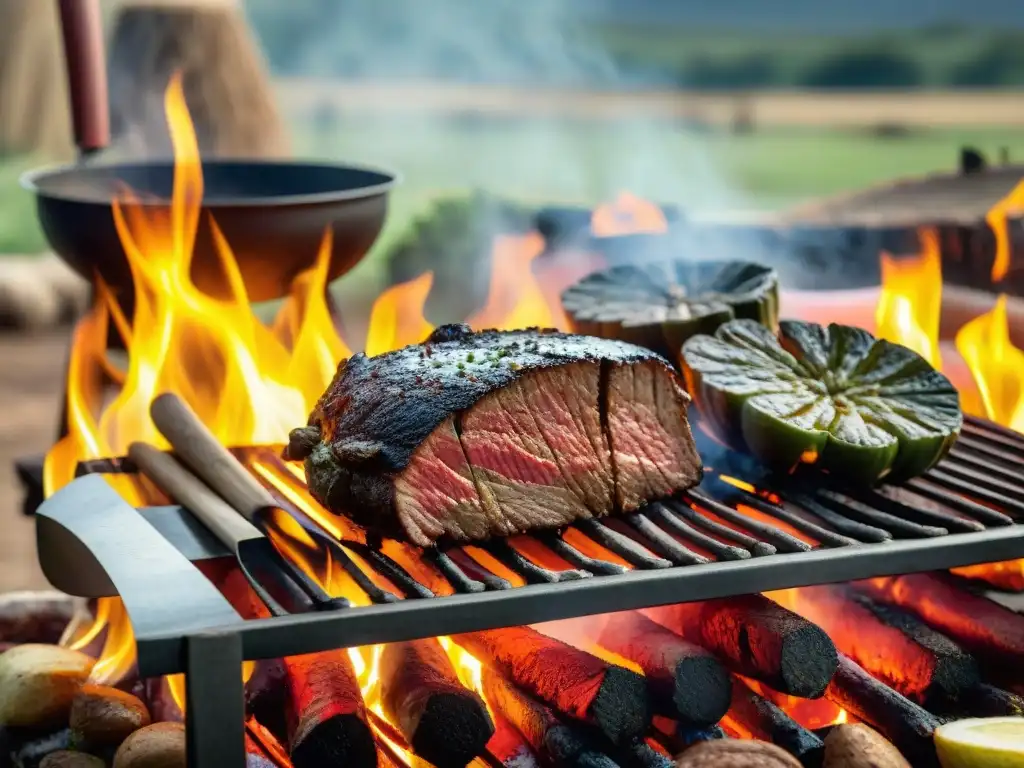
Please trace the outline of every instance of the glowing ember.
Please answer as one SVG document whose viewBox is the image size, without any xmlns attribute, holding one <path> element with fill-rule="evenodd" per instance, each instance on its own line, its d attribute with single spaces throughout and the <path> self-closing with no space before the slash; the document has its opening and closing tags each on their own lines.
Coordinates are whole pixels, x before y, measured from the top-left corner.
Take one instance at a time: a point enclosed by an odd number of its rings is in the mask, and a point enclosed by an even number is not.
<svg viewBox="0 0 1024 768">
<path fill-rule="evenodd" d="M 941 368 L 938 340 L 941 312 L 942 282 L 940 250 L 937 231 L 929 228 L 921 231 L 922 254 L 913 258 L 897 259 L 884 252 L 881 257 L 882 288 L 875 314 L 877 336 L 907 346 L 917 352 L 935 367 Z"/>
</svg>

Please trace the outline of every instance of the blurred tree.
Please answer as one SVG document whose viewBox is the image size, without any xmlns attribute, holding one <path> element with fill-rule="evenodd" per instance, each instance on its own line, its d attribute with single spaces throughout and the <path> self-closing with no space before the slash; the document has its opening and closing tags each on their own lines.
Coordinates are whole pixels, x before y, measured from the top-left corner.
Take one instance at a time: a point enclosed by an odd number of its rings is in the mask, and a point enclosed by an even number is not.
<svg viewBox="0 0 1024 768">
<path fill-rule="evenodd" d="M 680 85 L 690 88 L 716 90 L 726 90 L 760 88 L 775 85 L 778 79 L 778 68 L 776 58 L 767 53 L 758 52 L 732 59 L 716 59 L 706 56 L 693 57 L 683 69 L 680 78 Z"/>
<path fill-rule="evenodd" d="M 0 155 L 36 153 L 53 160 L 69 159 L 74 155 L 66 79 L 60 29 L 55 2 L 34 0 L 0 0 Z"/>
<path fill-rule="evenodd" d="M 949 78 L 951 86 L 966 87 L 1018 86 L 1024 85 L 1024 36 L 999 37 L 987 45 L 976 57 L 953 68 Z"/>
<path fill-rule="evenodd" d="M 201 151 L 210 155 L 262 157 L 280 156 L 288 152 L 285 127 L 278 112 L 265 62 L 237 0 L 125 0 L 116 14 L 109 57 L 112 128 L 120 148 L 127 153 L 166 153 L 169 149 L 169 134 L 164 120 L 163 95 L 172 74 L 180 72 Z"/>
<path fill-rule="evenodd" d="M 905 88 L 921 86 L 924 82 L 924 76 L 920 66 L 912 59 L 902 53 L 880 46 L 842 51 L 827 57 L 811 66 L 800 81 L 801 85 L 812 88 Z"/>
</svg>

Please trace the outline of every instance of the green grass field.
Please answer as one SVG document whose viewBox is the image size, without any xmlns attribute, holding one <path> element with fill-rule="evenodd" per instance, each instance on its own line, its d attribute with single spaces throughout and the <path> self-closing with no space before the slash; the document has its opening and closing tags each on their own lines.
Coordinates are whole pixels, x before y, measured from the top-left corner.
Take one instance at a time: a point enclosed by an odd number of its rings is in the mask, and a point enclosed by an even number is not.
<svg viewBox="0 0 1024 768">
<path fill-rule="evenodd" d="M 428 207 L 433 199 L 476 188 L 529 203 L 562 202 L 594 203 L 625 189 L 646 197 L 697 209 L 776 210 L 807 199 L 894 178 L 956 167 L 959 146 L 970 143 L 995 156 L 1000 147 L 1007 147 L 1014 158 L 1024 158 L 1024 132 L 1006 130 L 916 131 L 899 138 L 882 138 L 862 131 L 767 129 L 751 134 L 697 133 L 666 125 L 592 124 L 516 124 L 410 121 L 403 123 L 345 122 L 330 132 L 296 131 L 297 154 L 387 166 L 401 172 L 404 181 L 395 192 L 389 221 L 372 257 L 355 274 L 372 281 L 380 275 L 381 256 L 414 218 Z M 16 177 L 32 162 L 23 160 L 0 165 L 0 253 L 32 253 L 46 247 L 36 224 L 31 196 L 19 188 Z"/>
</svg>

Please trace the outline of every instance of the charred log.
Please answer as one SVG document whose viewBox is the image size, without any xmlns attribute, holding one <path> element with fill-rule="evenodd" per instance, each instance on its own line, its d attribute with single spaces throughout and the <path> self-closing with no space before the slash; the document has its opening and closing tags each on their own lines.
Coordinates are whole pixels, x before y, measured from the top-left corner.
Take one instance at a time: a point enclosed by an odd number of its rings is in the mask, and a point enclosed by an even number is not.
<svg viewBox="0 0 1024 768">
<path fill-rule="evenodd" d="M 960 588 L 947 576 L 929 573 L 922 573 L 872 579 L 857 584 L 857 588 L 879 601 L 891 604 L 914 614 L 973 654 L 988 675 L 1003 684 L 1024 683 L 1024 617 L 993 601 Z"/>
<path fill-rule="evenodd" d="M 287 742 L 294 768 L 320 768 L 326 765 L 341 765 L 374 768 L 377 764 L 377 751 L 371 729 L 367 722 L 365 709 L 359 686 L 347 652 L 343 650 L 283 658 L 288 691 L 287 722 Z"/>
<path fill-rule="evenodd" d="M 955 643 L 903 610 L 876 602 L 843 586 L 818 586 L 794 591 L 794 610 L 824 629 L 842 652 L 855 661 L 870 674 L 906 697 L 932 711 L 957 699 L 961 692 L 980 684 L 977 662 Z"/>
<path fill-rule="evenodd" d="M 846 656 L 840 655 L 838 669 L 826 692 L 828 698 L 857 717 L 873 726 L 896 746 L 914 766 L 923 768 L 938 765 L 933 742 L 933 733 L 940 723 L 935 717 L 913 702 L 872 677 L 862 668 Z"/>
<path fill-rule="evenodd" d="M 821 628 L 761 595 L 748 595 L 649 609 L 645 611 L 648 616 L 682 637 L 715 653 L 733 672 L 762 682 L 776 690 L 805 698 L 817 698 L 822 695 L 837 667 L 837 651 L 830 638 Z"/>
<path fill-rule="evenodd" d="M 448 657 L 435 638 L 417 641 L 387 644 L 384 648 L 379 665 L 383 708 L 388 719 L 397 725 L 414 752 L 439 768 L 461 768 L 485 751 L 487 742 L 494 733 L 494 727 L 484 703 L 476 693 L 462 686 Z"/>
<path fill-rule="evenodd" d="M 557 712 L 595 726 L 615 745 L 631 744 L 645 733 L 651 721 L 651 706 L 644 678 L 633 671 L 608 663 L 594 656 L 526 627 L 518 627 L 456 635 L 452 639 L 486 665 L 503 675 L 525 691 L 542 700 Z"/>
<path fill-rule="evenodd" d="M 516 727 L 535 751 L 548 757 L 557 768 L 617 768 L 616 764 L 609 756 L 598 751 L 591 740 L 580 728 L 560 721 L 552 709 L 518 688 L 497 672 L 485 667 L 482 674 L 484 694 L 488 702 L 494 710 Z"/>
<path fill-rule="evenodd" d="M 670 717 L 678 717 L 695 726 L 709 726 L 718 722 L 730 706 L 732 681 L 727 671 L 708 651 L 685 640 L 639 613 L 620 613 L 612 616 L 605 625 L 597 640 L 598 645 L 635 663 L 642 669 L 650 691 L 655 712 Z"/>
<path fill-rule="evenodd" d="M 816 735 L 796 722 L 775 704 L 754 692 L 742 680 L 733 680 L 731 708 L 723 721 L 723 729 L 730 735 L 738 738 L 757 739 L 773 743 L 783 748 L 796 757 L 804 764 L 815 764 L 820 763 L 824 748 L 824 742 Z"/>
<path fill-rule="evenodd" d="M 290 706 L 290 693 L 288 685 L 288 673 L 282 659 L 269 659 L 256 662 L 253 672 L 246 683 L 244 691 L 246 712 L 250 715 L 281 744 L 287 744 L 288 732 L 287 712 Z"/>
<path fill-rule="evenodd" d="M 962 717 L 997 717 L 1012 716 L 1017 717 L 1024 716 L 1024 696 L 986 684 L 981 684 L 973 688 L 963 692 L 952 706 L 943 712 Z"/>
</svg>

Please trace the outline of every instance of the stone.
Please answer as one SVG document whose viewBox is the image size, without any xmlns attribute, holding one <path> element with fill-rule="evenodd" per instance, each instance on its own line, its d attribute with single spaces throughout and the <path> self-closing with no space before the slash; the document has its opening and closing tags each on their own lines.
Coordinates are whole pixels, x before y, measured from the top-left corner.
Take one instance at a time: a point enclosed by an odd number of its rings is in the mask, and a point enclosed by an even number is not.
<svg viewBox="0 0 1024 768">
<path fill-rule="evenodd" d="M 149 725 L 134 732 L 121 744 L 114 756 L 113 768 L 187 768 L 187 758 L 185 727 L 180 723 L 166 722 Z"/>
<path fill-rule="evenodd" d="M 88 751 L 98 751 L 108 748 L 116 748 L 135 731 L 150 724 L 151 718 L 146 705 L 134 695 L 111 687 L 87 684 L 78 693 L 71 705 L 69 722 L 72 743 L 76 748 Z"/>
<path fill-rule="evenodd" d="M 0 655 L 0 725 L 14 727 L 40 728 L 52 725 L 61 727 L 66 724 L 72 701 L 86 682 L 96 660 L 80 652 L 54 645 L 24 644 L 11 648 Z"/>
</svg>

